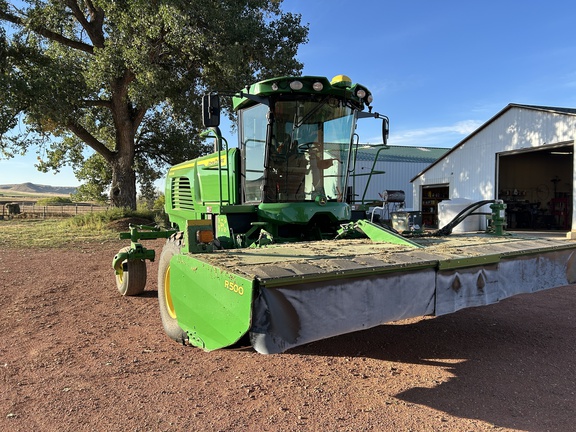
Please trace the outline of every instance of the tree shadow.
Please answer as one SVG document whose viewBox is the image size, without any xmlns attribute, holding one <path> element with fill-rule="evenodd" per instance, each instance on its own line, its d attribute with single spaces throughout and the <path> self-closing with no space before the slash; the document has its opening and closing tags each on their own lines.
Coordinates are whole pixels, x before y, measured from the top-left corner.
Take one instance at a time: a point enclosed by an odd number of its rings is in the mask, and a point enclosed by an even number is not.
<svg viewBox="0 0 576 432">
<path fill-rule="evenodd" d="M 395 395 L 398 399 L 443 411 L 453 416 L 481 420 L 498 426 L 533 431 L 553 430 L 562 431 L 574 423 L 576 408 L 576 321 L 573 314 L 576 309 L 576 285 L 528 295 L 515 297 L 491 306 L 464 310 L 450 315 L 404 324 L 389 325 L 313 343 L 289 352 L 308 355 L 366 357 L 385 361 L 439 367 L 449 371 L 454 377 L 433 387 L 414 387 Z"/>
</svg>

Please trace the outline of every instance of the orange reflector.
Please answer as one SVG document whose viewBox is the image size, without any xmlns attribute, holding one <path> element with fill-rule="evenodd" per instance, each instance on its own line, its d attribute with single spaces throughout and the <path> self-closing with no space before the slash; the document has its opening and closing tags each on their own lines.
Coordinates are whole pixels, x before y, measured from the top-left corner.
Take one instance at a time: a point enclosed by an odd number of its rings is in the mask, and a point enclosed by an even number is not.
<svg viewBox="0 0 576 432">
<path fill-rule="evenodd" d="M 212 231 L 204 230 L 200 230 L 196 232 L 196 238 L 198 243 L 209 243 L 213 241 L 214 240 L 214 236 Z"/>
</svg>

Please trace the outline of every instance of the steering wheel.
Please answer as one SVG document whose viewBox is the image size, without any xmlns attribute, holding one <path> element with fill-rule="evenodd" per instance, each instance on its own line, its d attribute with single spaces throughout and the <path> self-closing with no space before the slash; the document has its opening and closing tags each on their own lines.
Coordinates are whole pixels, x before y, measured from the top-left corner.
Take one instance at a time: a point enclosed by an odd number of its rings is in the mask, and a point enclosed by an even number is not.
<svg viewBox="0 0 576 432">
<path fill-rule="evenodd" d="M 310 150 L 315 143 L 313 142 L 307 142 L 299 144 L 298 144 L 297 148 L 300 150 L 305 151 Z"/>
</svg>

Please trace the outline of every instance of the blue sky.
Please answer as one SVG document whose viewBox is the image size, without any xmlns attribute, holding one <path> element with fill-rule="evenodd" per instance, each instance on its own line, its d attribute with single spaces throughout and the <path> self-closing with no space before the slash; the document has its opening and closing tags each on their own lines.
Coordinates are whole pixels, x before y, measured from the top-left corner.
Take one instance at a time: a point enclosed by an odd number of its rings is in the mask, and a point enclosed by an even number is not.
<svg viewBox="0 0 576 432">
<path fill-rule="evenodd" d="M 524 1 L 486 0 L 475 2 L 450 0 L 426 1 L 358 0 L 354 2 L 335 0 L 284 0 L 283 10 L 302 14 L 303 22 L 310 24 L 309 43 L 300 48 L 298 58 L 305 64 L 303 74 L 332 77 L 338 74 L 344 74 L 370 88 L 374 95 L 374 110 L 390 117 L 391 129 L 389 144 L 419 146 L 452 147 L 510 103 L 571 107 L 576 107 L 576 33 L 575 29 L 576 3 L 572 0 Z M 67 168 L 57 175 L 38 173 L 33 166 L 37 155 L 32 151 L 28 156 L 0 162 L 0 184 L 28 182 L 71 187 L 79 183 Z M 358 127 L 361 142 L 377 143 L 379 139 L 379 123 L 366 119 Z"/>
</svg>

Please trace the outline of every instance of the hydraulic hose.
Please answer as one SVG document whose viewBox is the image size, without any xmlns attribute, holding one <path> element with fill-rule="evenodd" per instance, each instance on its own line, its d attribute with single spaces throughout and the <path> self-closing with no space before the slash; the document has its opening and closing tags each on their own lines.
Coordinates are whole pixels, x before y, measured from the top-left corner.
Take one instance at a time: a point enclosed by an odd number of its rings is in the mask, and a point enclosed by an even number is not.
<svg viewBox="0 0 576 432">
<path fill-rule="evenodd" d="M 453 229 L 469 216 L 474 215 L 483 214 L 487 213 L 472 213 L 477 209 L 485 205 L 490 204 L 495 202 L 495 200 L 483 200 L 474 203 L 468 206 L 464 209 L 446 225 L 431 234 L 433 236 L 447 236 L 451 234 Z"/>
</svg>

